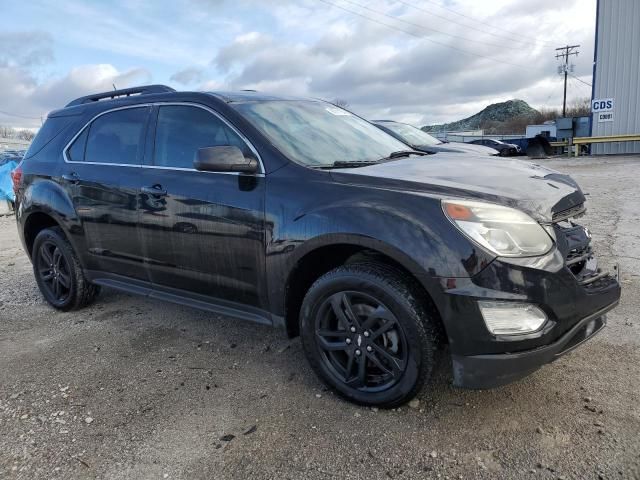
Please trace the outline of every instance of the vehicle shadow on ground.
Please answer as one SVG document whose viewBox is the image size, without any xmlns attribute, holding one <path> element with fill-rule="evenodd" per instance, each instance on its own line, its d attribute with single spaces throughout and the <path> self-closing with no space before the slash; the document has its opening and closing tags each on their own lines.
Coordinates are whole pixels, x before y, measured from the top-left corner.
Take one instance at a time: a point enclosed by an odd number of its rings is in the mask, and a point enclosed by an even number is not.
<svg viewBox="0 0 640 480">
<path fill-rule="evenodd" d="M 140 352 L 154 350 L 180 350 L 182 364 L 202 364 L 201 356 L 190 358 L 190 353 L 184 351 L 184 341 L 207 348 L 226 349 L 226 354 L 216 356 L 216 368 L 222 370 L 232 370 L 239 360 L 259 374 L 263 368 L 265 378 L 273 374 L 273 369 L 280 370 L 275 375 L 298 392 L 307 389 L 310 396 L 319 391 L 326 392 L 330 391 L 316 376 L 306 362 L 299 338 L 289 339 L 283 331 L 269 327 L 227 317 L 223 317 L 177 305 L 167 304 L 104 289 L 95 307 L 101 310 L 92 316 L 92 321 L 111 322 L 124 328 L 132 328 L 134 320 L 138 333 L 130 342 L 131 348 Z M 445 345 L 437 354 L 431 379 L 418 396 L 425 411 L 432 405 L 437 405 L 455 415 L 460 407 L 473 405 L 477 408 L 490 410 L 497 402 L 507 398 L 511 403 L 520 401 L 529 402 L 536 389 L 546 389 L 545 377 L 538 378 L 536 373 L 524 380 L 491 390 L 471 390 L 454 387 L 449 349 Z M 129 308 L 123 309 L 120 301 L 126 297 Z M 339 396 L 335 395 L 336 401 L 345 402 Z"/>
</svg>

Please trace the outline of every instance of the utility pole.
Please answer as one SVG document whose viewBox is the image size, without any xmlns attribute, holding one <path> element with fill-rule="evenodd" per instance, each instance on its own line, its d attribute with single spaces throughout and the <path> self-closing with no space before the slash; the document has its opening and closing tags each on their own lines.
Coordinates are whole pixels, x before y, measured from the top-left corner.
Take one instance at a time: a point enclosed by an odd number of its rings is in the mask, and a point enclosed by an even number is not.
<svg viewBox="0 0 640 480">
<path fill-rule="evenodd" d="M 554 49 L 559 53 L 555 54 L 557 59 L 563 58 L 564 60 L 563 68 L 564 74 L 564 85 L 563 108 L 563 117 L 567 116 L 566 115 L 566 108 L 567 86 L 567 81 L 569 66 L 569 57 L 572 55 L 578 55 L 579 51 L 575 50 L 581 45 L 568 45 L 564 47 L 561 47 Z"/>
</svg>

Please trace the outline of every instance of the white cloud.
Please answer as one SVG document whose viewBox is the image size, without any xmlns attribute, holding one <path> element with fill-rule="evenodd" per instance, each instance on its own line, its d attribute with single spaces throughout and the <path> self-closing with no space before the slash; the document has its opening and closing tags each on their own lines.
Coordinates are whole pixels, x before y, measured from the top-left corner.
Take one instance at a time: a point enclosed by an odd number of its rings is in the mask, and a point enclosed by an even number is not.
<svg viewBox="0 0 640 480">
<path fill-rule="evenodd" d="M 97 91 L 149 82 L 153 79 L 206 90 L 252 88 L 282 94 L 345 99 L 354 111 L 370 118 L 387 117 L 419 124 L 452 121 L 476 112 L 488 103 L 520 97 L 536 107 L 559 105 L 563 88 L 556 71 L 555 47 L 568 43 L 582 44 L 574 75 L 590 84 L 595 16 L 595 0 L 539 0 L 533 4 L 528 0 L 436 0 L 425 2 L 418 0 L 275 0 L 269 3 L 257 0 L 179 0 L 167 5 L 147 0 L 123 3 L 119 9 L 100 4 L 69 0 L 39 23 L 57 26 L 62 18 L 73 18 L 75 28 L 0 33 L 0 109 L 35 117 L 50 109 L 59 107 L 75 97 Z M 569 98 L 589 96 L 588 86 L 571 79 Z M 74 62 L 80 45 L 85 53 Z M 62 59 L 66 67 L 56 67 Z"/>
<path fill-rule="evenodd" d="M 431 1 L 426 9 L 409 8 L 406 4 L 425 5 L 415 1 L 399 2 L 392 0 L 333 0 L 329 2 L 356 12 L 359 16 L 319 2 L 305 2 L 293 6 L 279 1 L 274 7 L 274 15 L 287 29 L 287 35 L 252 33 L 238 37 L 220 49 L 214 63 L 225 76 L 225 83 L 233 88 L 253 88 L 281 93 L 346 99 L 353 110 L 368 117 L 389 117 L 416 123 L 436 123 L 454 120 L 474 113 L 489 103 L 514 98 L 523 98 L 535 107 L 556 106 L 562 93 L 560 80 L 556 73 L 555 46 L 567 41 L 584 45 L 576 72 L 583 81 L 590 82 L 594 18 L 593 2 L 572 0 L 559 4 L 554 0 L 542 0 L 533 7 L 526 0 L 458 1 L 438 10 Z M 318 33 L 302 42 L 288 40 L 289 30 L 301 28 Z M 575 82 L 569 98 L 588 96 L 588 86 Z M 445 8 L 464 13 L 457 16 Z"/>
<path fill-rule="evenodd" d="M 112 90 L 114 85 L 118 88 L 124 88 L 136 85 L 149 83 L 152 75 L 144 69 L 135 68 L 124 71 L 119 71 L 111 64 L 98 64 L 96 65 L 84 65 L 73 68 L 68 74 L 63 77 L 40 83 L 23 68 L 0 68 L 0 102 L 3 111 L 15 114 L 9 115 L 0 113 L 0 124 L 29 127 L 38 126 L 40 122 L 39 118 L 45 116 L 48 111 L 59 108 L 75 98 L 95 92 Z"/>
<path fill-rule="evenodd" d="M 174 81 L 182 85 L 187 85 L 195 83 L 201 81 L 203 77 L 204 73 L 203 69 L 198 67 L 189 67 L 173 74 L 170 78 L 171 81 Z"/>
</svg>

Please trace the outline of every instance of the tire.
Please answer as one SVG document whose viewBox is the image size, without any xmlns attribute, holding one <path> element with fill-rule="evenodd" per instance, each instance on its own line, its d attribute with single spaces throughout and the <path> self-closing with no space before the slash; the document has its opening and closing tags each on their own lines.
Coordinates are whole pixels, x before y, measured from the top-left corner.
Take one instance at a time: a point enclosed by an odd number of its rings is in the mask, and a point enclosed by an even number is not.
<svg viewBox="0 0 640 480">
<path fill-rule="evenodd" d="M 33 241 L 32 260 L 34 273 L 38 286 L 46 301 L 55 308 L 62 311 L 69 311 L 82 308 L 90 304 L 99 292 L 99 287 L 90 283 L 86 278 L 73 248 L 62 231 L 58 226 L 41 230 Z"/>
<path fill-rule="evenodd" d="M 393 268 L 377 263 L 360 263 L 341 266 L 320 277 L 310 288 L 303 301 L 300 318 L 300 329 L 304 351 L 313 370 L 329 387 L 348 400 L 363 405 L 392 408 L 410 401 L 429 379 L 433 368 L 437 335 L 433 320 L 428 313 L 410 279 Z"/>
</svg>

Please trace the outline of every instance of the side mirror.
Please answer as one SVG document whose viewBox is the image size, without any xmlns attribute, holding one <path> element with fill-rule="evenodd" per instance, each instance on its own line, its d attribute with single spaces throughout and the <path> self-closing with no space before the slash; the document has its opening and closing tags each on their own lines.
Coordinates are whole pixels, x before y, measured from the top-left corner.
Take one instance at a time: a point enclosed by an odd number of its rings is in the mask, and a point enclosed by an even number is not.
<svg viewBox="0 0 640 480">
<path fill-rule="evenodd" d="M 237 146 L 214 146 L 212 147 L 205 147 L 198 149 L 194 163 L 194 169 L 201 171 L 224 172 L 256 173 L 258 169 L 258 161 L 254 158 L 247 158 Z"/>
</svg>

